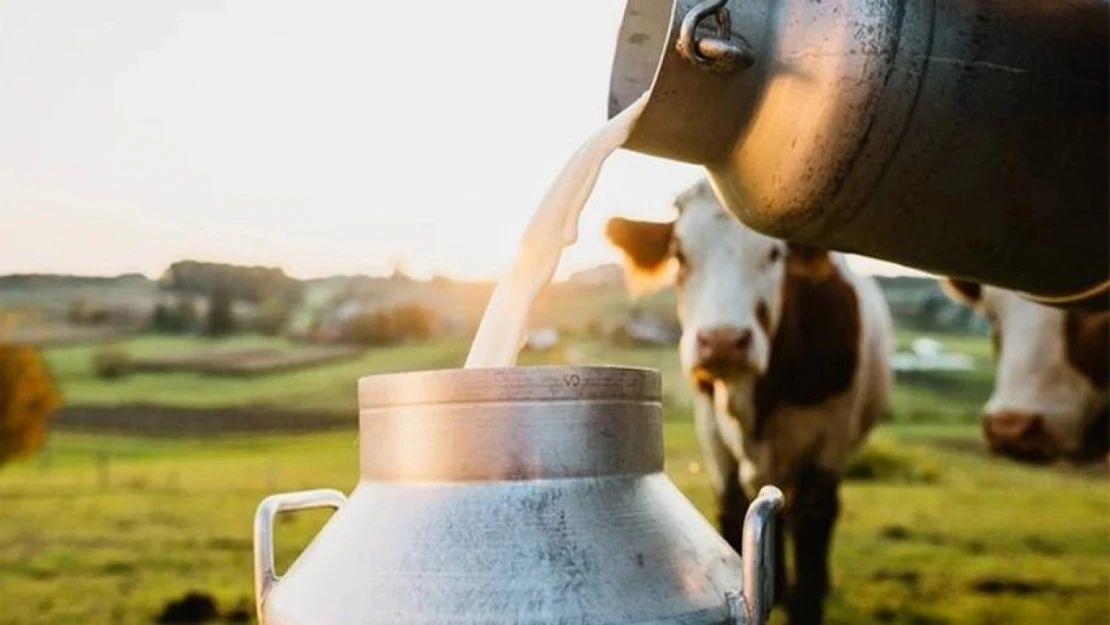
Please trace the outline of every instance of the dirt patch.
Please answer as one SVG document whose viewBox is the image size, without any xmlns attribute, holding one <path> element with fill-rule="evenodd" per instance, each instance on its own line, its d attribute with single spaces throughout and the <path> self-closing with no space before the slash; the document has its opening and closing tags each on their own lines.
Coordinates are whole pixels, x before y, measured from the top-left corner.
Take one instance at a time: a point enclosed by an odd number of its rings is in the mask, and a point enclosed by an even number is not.
<svg viewBox="0 0 1110 625">
<path fill-rule="evenodd" d="M 918 532 L 912 531 L 908 528 L 900 525 L 889 525 L 880 529 L 879 535 L 882 539 L 893 542 L 902 542 L 913 541 L 922 542 L 936 546 L 940 546 L 948 543 L 948 539 L 944 535 L 933 532 Z"/>
<path fill-rule="evenodd" d="M 924 443 L 934 447 L 982 457 L 997 458 L 989 452 L 984 441 L 974 438 L 963 438 L 937 437 L 928 439 Z M 1043 466 L 1037 468 L 1085 478 L 1104 480 L 1110 478 L 1110 462 L 1104 460 L 1091 464 L 1079 466 L 1064 462 Z"/>
<path fill-rule="evenodd" d="M 1033 582 L 1025 580 L 1001 578 L 997 577 L 989 577 L 972 582 L 972 588 L 976 593 L 991 595 L 1009 594 L 1023 596 L 1048 592 L 1059 592 L 1052 582 L 1043 581 Z"/>
<path fill-rule="evenodd" d="M 246 377 L 287 371 L 352 360 L 363 354 L 363 348 L 351 346 L 315 346 L 298 348 L 294 350 L 269 353 L 258 353 L 221 362 L 213 363 L 203 372 L 209 375 Z"/>
<path fill-rule="evenodd" d="M 883 607 L 876 610 L 872 613 L 873 622 L 880 623 L 894 623 L 899 622 L 914 625 L 943 625 L 947 623 L 945 619 L 917 613 L 912 611 L 897 610 L 890 607 Z"/>
<path fill-rule="evenodd" d="M 879 533 L 880 537 L 886 540 L 896 542 L 902 542 L 910 540 L 912 534 L 909 529 L 902 526 L 884 526 Z"/>
<path fill-rule="evenodd" d="M 252 612 L 249 607 L 241 605 L 230 610 L 225 616 L 225 622 L 230 623 L 247 623 L 251 621 L 252 617 Z"/>
<path fill-rule="evenodd" d="M 208 593 L 195 591 L 190 591 L 181 597 L 167 601 L 163 606 L 162 611 L 156 619 L 156 623 L 168 625 L 201 625 L 218 622 L 229 623 L 250 623 L 253 619 L 253 609 L 252 602 L 246 597 L 240 597 L 235 606 L 231 608 L 221 616 L 216 599 Z"/>
<path fill-rule="evenodd" d="M 158 437 L 197 437 L 252 433 L 306 433 L 357 428 L 357 417 L 353 413 L 320 411 L 287 411 L 265 406 L 230 408 L 196 409 L 146 405 L 124 405 L 120 406 L 88 407 L 71 406 L 61 409 L 51 424 L 59 430 Z"/>
<path fill-rule="evenodd" d="M 132 358 L 132 367 L 137 372 L 151 373 L 168 372 L 204 372 L 207 368 L 240 359 L 246 359 L 274 354 L 278 351 L 273 348 L 253 348 L 237 349 L 215 348 L 197 348 L 176 353 L 164 354 L 153 356 Z"/>
<path fill-rule="evenodd" d="M 1032 552 L 1044 555 L 1059 555 L 1065 550 L 1059 545 L 1039 536 L 1027 536 L 1024 541 L 1025 546 Z"/>
<path fill-rule="evenodd" d="M 253 545 L 253 541 L 245 538 L 226 538 L 221 537 L 211 539 L 205 544 L 206 548 L 216 550 L 226 550 L 238 552 L 247 552 L 251 550 Z"/>
<path fill-rule="evenodd" d="M 272 348 L 247 348 L 241 349 L 207 348 L 193 349 L 180 353 L 133 359 L 133 366 L 136 371 L 149 373 L 160 372 L 189 372 L 217 376 L 234 376 L 243 377 L 275 373 L 350 360 L 359 357 L 364 351 L 362 347 L 337 345 L 303 347 L 287 350 Z"/>
<path fill-rule="evenodd" d="M 910 587 L 917 587 L 920 580 L 920 572 L 908 570 L 880 569 L 872 575 L 872 579 L 876 581 L 889 581 L 898 583 Z"/>
</svg>

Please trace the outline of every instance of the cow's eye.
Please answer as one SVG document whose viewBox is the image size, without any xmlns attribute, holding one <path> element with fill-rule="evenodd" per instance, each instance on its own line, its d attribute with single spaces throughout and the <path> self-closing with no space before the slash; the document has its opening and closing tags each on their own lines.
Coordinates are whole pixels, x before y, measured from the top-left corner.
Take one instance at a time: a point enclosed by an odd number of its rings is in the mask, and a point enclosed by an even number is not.
<svg viewBox="0 0 1110 625">
<path fill-rule="evenodd" d="M 770 250 L 769 256 L 769 262 L 774 263 L 781 258 L 781 251 L 779 247 L 775 247 Z"/>
</svg>

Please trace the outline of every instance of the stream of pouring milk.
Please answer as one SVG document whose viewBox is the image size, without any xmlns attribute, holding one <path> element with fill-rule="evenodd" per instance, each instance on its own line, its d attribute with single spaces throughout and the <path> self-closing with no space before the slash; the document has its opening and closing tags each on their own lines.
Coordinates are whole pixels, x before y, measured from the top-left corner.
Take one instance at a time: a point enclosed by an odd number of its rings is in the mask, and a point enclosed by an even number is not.
<svg viewBox="0 0 1110 625">
<path fill-rule="evenodd" d="M 529 223 L 521 240 L 514 263 L 497 284 L 483 316 L 464 366 L 470 368 L 513 366 L 524 341 L 528 314 L 541 289 L 552 279 L 564 249 L 577 241 L 579 216 L 595 185 L 601 168 L 608 157 L 621 147 L 628 138 L 648 99 L 646 93 L 635 102 L 596 131 L 571 158 L 549 188 Z"/>
</svg>

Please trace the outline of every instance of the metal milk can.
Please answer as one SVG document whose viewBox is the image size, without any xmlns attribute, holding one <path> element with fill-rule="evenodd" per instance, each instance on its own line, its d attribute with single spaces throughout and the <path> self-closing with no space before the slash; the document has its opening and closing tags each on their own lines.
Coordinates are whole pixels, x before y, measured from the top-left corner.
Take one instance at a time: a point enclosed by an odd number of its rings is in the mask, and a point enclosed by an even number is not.
<svg viewBox="0 0 1110 625">
<path fill-rule="evenodd" d="M 936 273 L 974 279 L 1026 292 L 1035 299 L 1062 306 L 1105 306 L 1110 280 L 1110 122 L 1110 4 L 1105 0 L 823 0 L 629 0 L 618 36 L 609 92 L 609 114 L 612 118 L 650 88 L 652 93 L 625 148 L 703 166 L 724 205 L 746 224 L 767 234 L 888 260 Z"/>
<path fill-rule="evenodd" d="M 555 366 L 421 371 L 370 376 L 359 379 L 360 433 L 360 479 L 350 496 L 328 489 L 270 495 L 259 504 L 255 519 L 255 573 L 258 616 L 262 625 L 471 624 L 748 624 L 765 622 L 772 598 L 773 517 L 783 502 L 781 491 L 767 486 L 753 502 L 745 520 L 743 561 L 665 475 L 660 374 L 640 368 Z M 274 517 L 284 511 L 329 506 L 337 511 L 281 578 L 274 571 L 272 536 Z"/>
</svg>

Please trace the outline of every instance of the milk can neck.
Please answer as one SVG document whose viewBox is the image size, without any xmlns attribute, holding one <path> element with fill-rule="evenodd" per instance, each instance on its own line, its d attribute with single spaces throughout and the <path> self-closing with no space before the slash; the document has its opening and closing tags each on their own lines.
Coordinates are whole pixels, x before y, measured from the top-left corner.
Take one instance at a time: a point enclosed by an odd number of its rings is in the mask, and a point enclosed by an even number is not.
<svg viewBox="0 0 1110 625">
<path fill-rule="evenodd" d="M 467 482 L 604 477 L 655 473 L 663 470 L 662 417 L 659 374 L 653 370 L 618 367 L 515 367 L 499 369 L 465 369 L 415 372 L 364 377 L 359 382 L 360 410 L 360 465 L 362 481 L 431 482 Z"/>
</svg>

